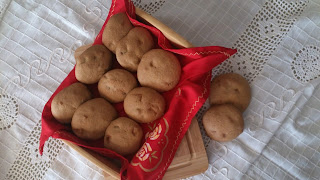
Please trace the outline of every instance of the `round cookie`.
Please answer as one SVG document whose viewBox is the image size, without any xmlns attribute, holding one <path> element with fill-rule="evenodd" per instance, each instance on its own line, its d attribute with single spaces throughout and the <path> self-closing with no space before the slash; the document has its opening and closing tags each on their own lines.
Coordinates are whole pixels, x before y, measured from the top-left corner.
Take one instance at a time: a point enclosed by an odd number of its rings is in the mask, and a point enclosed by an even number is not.
<svg viewBox="0 0 320 180">
<path fill-rule="evenodd" d="M 127 35 L 122 39 L 118 42 L 116 49 L 116 57 L 120 65 L 126 69 L 132 72 L 136 72 L 141 59 L 143 55 L 154 47 L 154 42 L 152 36 L 148 30 L 142 27 L 136 27 L 132 29 L 131 29 Z"/>
<path fill-rule="evenodd" d="M 204 128 L 208 136 L 212 139 L 217 141 L 222 142 L 230 141 L 234 139 L 243 132 L 244 126 L 244 121 L 242 117 L 242 114 L 239 109 L 234 106 L 231 104 L 224 104 L 222 105 L 215 105 L 213 106 L 204 114 L 202 122 L 203 122 Z"/>
<path fill-rule="evenodd" d="M 140 147 L 141 141 L 143 136 L 143 132 L 142 129 L 139 124 L 134 121 L 134 120 L 124 117 L 120 117 L 111 122 L 111 123 L 108 127 L 105 132 L 104 142 L 104 146 L 109 149 L 114 151 L 123 156 L 136 153 Z"/>
<path fill-rule="evenodd" d="M 105 132 L 111 121 L 117 118 L 117 112 L 113 106 L 108 102 L 102 98 L 96 98 L 86 102 L 79 106 L 73 116 L 71 124 L 73 132 L 79 137 L 83 139 L 90 140 L 95 140 L 100 138 L 104 136 Z"/>
<path fill-rule="evenodd" d="M 61 123 L 66 124 L 71 123 L 72 117 L 78 107 L 79 106 L 86 101 L 90 99 L 91 99 L 91 94 L 87 87 L 84 84 L 76 82 L 67 87 L 63 89 L 57 94 L 55 96 L 52 101 L 51 105 L 51 109 L 53 117 L 58 121 Z"/>
<path fill-rule="evenodd" d="M 133 88 L 137 87 L 137 81 L 135 77 L 129 72 L 125 70 L 121 69 L 114 69 L 110 71 L 109 71 L 104 75 L 103 75 L 99 81 L 98 85 L 98 89 L 101 96 L 105 98 L 110 102 L 115 103 L 123 102 L 126 96 Z"/>
<path fill-rule="evenodd" d="M 211 105 L 216 104 L 221 104 L 230 103 L 234 105 L 238 108 L 243 112 L 245 111 L 249 104 L 251 99 L 251 92 L 250 87 L 248 82 L 245 78 L 238 74 L 234 73 L 229 73 L 227 74 L 220 75 L 216 77 L 215 77 L 211 83 L 210 95 L 209 100 Z"/>
<path fill-rule="evenodd" d="M 117 14 L 116 14 L 111 17 L 106 25 L 102 35 L 102 41 L 105 46 L 114 53 L 116 53 L 116 47 L 118 42 L 124 37 L 128 34 L 128 33 L 133 27 L 129 19 L 125 13 L 119 13 Z"/>
<path fill-rule="evenodd" d="M 90 47 L 86 50 L 78 57 L 76 59 L 75 75 L 77 80 L 83 83 L 88 84 L 92 84 L 97 83 L 102 76 L 111 68 L 112 60 L 112 55 L 111 53 L 105 46 L 101 45 L 95 45 Z"/>
<path fill-rule="evenodd" d="M 146 87 L 138 87 L 129 92 L 126 97 L 124 101 L 124 109 L 127 115 L 131 118 L 140 123 L 146 123 L 151 122 L 159 118 L 164 114 L 165 108 L 165 100 L 161 94 L 160 94 L 156 91 L 150 88 Z"/>
<path fill-rule="evenodd" d="M 174 88 L 178 83 L 180 79 L 181 71 L 181 67 L 179 62 L 177 58 L 173 53 L 160 49 L 154 49 L 144 54 L 138 67 L 137 74 L 137 78 L 141 85 L 155 89 L 160 92 L 168 91 Z"/>
</svg>

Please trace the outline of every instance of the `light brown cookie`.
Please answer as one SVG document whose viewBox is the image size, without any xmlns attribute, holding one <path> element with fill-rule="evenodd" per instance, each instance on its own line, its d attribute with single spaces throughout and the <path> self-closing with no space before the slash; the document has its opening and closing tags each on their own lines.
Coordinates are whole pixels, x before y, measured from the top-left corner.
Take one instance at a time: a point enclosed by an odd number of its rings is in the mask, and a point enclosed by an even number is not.
<svg viewBox="0 0 320 180">
<path fill-rule="evenodd" d="M 103 137 L 107 128 L 111 122 L 113 120 L 117 118 L 117 112 L 113 106 L 108 102 L 102 98 L 95 98 L 84 103 L 78 107 L 72 119 L 72 120 L 71 124 L 73 132 L 79 137 L 83 139 L 90 140 L 95 140 Z"/>
<path fill-rule="evenodd" d="M 234 73 L 229 73 L 227 74 L 220 75 L 216 77 L 215 77 L 211 83 L 210 95 L 209 100 L 211 105 L 216 104 L 221 104 L 230 103 L 234 105 L 238 108 L 243 112 L 245 111 L 249 104 L 251 99 L 251 92 L 250 87 L 248 82 L 245 78 L 238 74 Z"/>
<path fill-rule="evenodd" d="M 159 118 L 164 114 L 165 108 L 165 100 L 161 94 L 160 94 L 156 91 L 150 88 L 144 87 L 138 87 L 129 92 L 126 97 L 124 101 L 124 109 L 127 115 L 131 118 L 135 120 L 140 123 L 146 123 L 151 122 Z"/>
<path fill-rule="evenodd" d="M 178 83 L 180 79 L 181 71 L 181 67 L 179 61 L 176 56 L 172 53 L 161 49 L 153 49 L 144 54 L 138 67 L 137 74 L 137 78 L 141 85 L 152 88 L 160 92 L 168 91 L 174 88 Z"/>
<path fill-rule="evenodd" d="M 119 13 L 114 15 L 109 19 L 109 20 L 106 25 L 102 35 L 102 41 L 105 46 L 114 53 L 116 53 L 116 47 L 118 42 L 124 37 L 128 34 L 128 33 L 133 27 L 129 19 L 125 13 Z"/>
<path fill-rule="evenodd" d="M 132 29 L 131 29 L 127 35 L 122 39 L 121 39 L 117 45 L 116 50 L 116 56 L 117 60 L 121 66 L 128 70 L 132 72 L 136 72 L 141 59 L 143 55 L 154 47 L 154 42 L 152 36 L 148 30 L 142 27 L 136 27 Z"/>
<path fill-rule="evenodd" d="M 57 121 L 64 124 L 71 123 L 72 117 L 78 107 L 79 106 L 86 101 L 90 99 L 91 99 L 91 94 L 87 87 L 84 84 L 76 82 L 78 83 L 74 83 L 67 87 L 61 90 L 53 99 L 51 104 L 51 108 L 52 114 Z"/>
<path fill-rule="evenodd" d="M 123 101 L 128 93 L 134 88 L 137 87 L 137 81 L 135 77 L 129 72 L 125 70 L 121 69 L 114 69 L 110 71 L 108 71 L 104 76 L 103 75 L 99 81 L 98 85 L 98 89 L 101 96 L 105 98 L 110 102 L 114 103 L 118 103 Z"/>
<path fill-rule="evenodd" d="M 104 146 L 109 149 L 114 151 L 123 156 L 136 153 L 139 149 L 141 144 L 142 136 L 143 138 L 143 133 L 142 129 L 139 124 L 134 121 L 134 120 L 124 117 L 120 117 L 111 122 L 111 123 L 108 127 L 105 133 L 104 140 Z"/>
<path fill-rule="evenodd" d="M 238 108 L 231 104 L 224 104 L 222 105 L 215 105 L 210 108 L 209 109 L 204 115 L 202 121 L 206 132 L 209 137 L 214 140 L 222 142 L 229 141 L 233 140 L 243 132 L 244 125 L 244 121 L 242 117 L 242 114 Z"/>
<path fill-rule="evenodd" d="M 97 83 L 102 76 L 111 68 L 112 62 L 112 55 L 111 53 L 105 46 L 101 45 L 95 45 L 90 47 L 86 50 L 78 57 L 76 59 L 75 75 L 77 80 L 83 83 L 88 84 L 92 84 Z"/>
</svg>

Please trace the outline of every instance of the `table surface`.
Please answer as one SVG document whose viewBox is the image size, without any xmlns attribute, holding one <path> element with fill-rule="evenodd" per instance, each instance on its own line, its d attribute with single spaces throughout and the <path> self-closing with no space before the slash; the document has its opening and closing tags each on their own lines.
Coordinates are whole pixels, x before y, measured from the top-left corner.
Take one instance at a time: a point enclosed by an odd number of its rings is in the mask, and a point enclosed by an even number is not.
<svg viewBox="0 0 320 180">
<path fill-rule="evenodd" d="M 228 0 L 169 0 L 135 0 L 134 4 L 158 19 L 191 42 L 196 46 L 220 46 L 236 48 L 239 52 L 212 70 L 213 76 L 229 72 L 235 72 L 244 76 L 250 83 L 252 94 L 252 101 L 243 116 L 245 121 L 245 130 L 240 136 L 231 142 L 221 143 L 213 141 L 205 135 L 201 121 L 199 122 L 209 161 L 209 167 L 206 172 L 187 179 L 318 179 L 320 175 L 320 28 L 320 0 L 314 0 L 244 0 L 240 1 Z M 58 140 L 51 139 L 46 143 L 43 156 L 39 156 L 38 147 L 41 125 L 40 119 L 42 110 L 47 100 L 74 66 L 75 62 L 73 55 L 74 50 L 81 45 L 92 43 L 106 18 L 110 7 L 111 0 L 86 1 L 48 0 L 32 0 L 28 1 L 18 0 L 1 0 L 0 5 L 0 179 L 104 179 L 104 173 L 94 165 Z M 209 106 L 206 102 L 197 115 L 199 120 Z"/>
</svg>

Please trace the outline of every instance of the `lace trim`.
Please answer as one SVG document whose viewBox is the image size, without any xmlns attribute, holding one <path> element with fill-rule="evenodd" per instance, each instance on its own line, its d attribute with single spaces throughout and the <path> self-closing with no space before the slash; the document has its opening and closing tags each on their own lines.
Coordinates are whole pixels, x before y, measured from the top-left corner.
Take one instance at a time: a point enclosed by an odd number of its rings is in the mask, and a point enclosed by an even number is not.
<svg viewBox="0 0 320 180">
<path fill-rule="evenodd" d="M 271 0 L 266 3 L 256 15 L 248 27 L 237 41 L 233 47 L 238 50 L 235 56 L 231 57 L 218 66 L 213 72 L 214 75 L 223 74 L 232 71 L 242 74 L 250 83 L 259 75 L 268 59 L 273 53 L 284 37 L 291 29 L 297 18 L 302 12 L 309 1 L 291 2 L 287 2 L 280 0 Z"/>
<path fill-rule="evenodd" d="M 16 121 L 18 117 L 18 110 L 19 112 L 18 102 L 16 98 L 12 96 L 4 94 L 0 94 L 0 130 L 2 130 L 9 129 Z"/>
<path fill-rule="evenodd" d="M 320 76 L 320 48 L 316 46 L 310 45 L 312 46 L 305 47 L 300 50 L 296 55 L 291 63 L 291 67 L 294 77 L 298 80 L 302 82 L 308 82 L 317 78 Z"/>
<path fill-rule="evenodd" d="M 155 0 L 151 2 L 145 3 L 144 4 L 143 0 L 137 0 L 133 1 L 134 5 L 139 8 L 151 15 L 157 12 L 163 5 L 166 1 L 162 0 Z"/>
<path fill-rule="evenodd" d="M 309 1 L 289 2 L 278 0 L 271 0 L 266 2 L 260 10 L 255 16 L 244 32 L 236 42 L 233 47 L 239 51 L 228 59 L 212 70 L 213 78 L 217 75 L 232 72 L 236 72 L 242 75 L 251 83 L 261 72 L 265 64 L 278 46 L 293 26 L 297 18 L 303 11 Z M 202 122 L 202 116 L 210 106 L 208 100 L 196 115 L 198 120 L 204 143 L 207 150 L 212 150 L 213 157 L 209 158 L 209 162 L 211 162 L 207 171 L 200 176 L 204 179 L 221 178 L 230 179 L 228 167 L 224 167 L 218 168 L 212 165 L 213 158 L 219 158 L 213 161 L 215 162 L 219 159 L 224 158 L 228 151 L 228 147 L 210 148 L 207 147 L 212 143 L 210 138 L 206 134 Z M 247 128 L 251 136 L 255 136 L 255 131 L 263 125 L 263 118 L 269 118 L 274 121 L 276 117 L 280 116 L 281 112 L 287 109 L 292 105 L 290 99 L 294 99 L 298 96 L 297 93 L 290 89 L 284 91 L 279 102 L 271 102 L 263 108 L 258 117 L 261 121 L 257 123 L 249 122 Z M 315 64 L 314 60 L 310 60 L 311 64 Z M 253 117 L 247 117 L 248 121 Z M 296 65 L 299 60 L 295 60 Z M 257 120 L 257 116 L 253 119 Z M 295 66 L 293 61 L 293 66 Z"/>
<path fill-rule="evenodd" d="M 53 161 L 59 153 L 63 146 L 63 142 L 59 140 L 51 138 L 48 140 L 47 144 L 44 149 L 43 157 L 39 155 L 38 147 L 41 130 L 41 121 L 39 121 L 33 129 L 26 140 L 24 147 L 20 151 L 17 157 L 6 176 L 6 179 L 41 179 L 45 174 L 48 169 L 51 165 Z"/>
<path fill-rule="evenodd" d="M 64 145 L 62 141 L 56 139 L 50 138 L 47 142 L 44 148 L 44 152 L 41 157 L 38 150 L 39 141 L 41 130 L 41 121 L 39 121 L 34 127 L 32 131 L 27 138 L 23 146 L 20 150 L 16 158 L 11 167 L 6 175 L 6 179 L 42 179 L 49 168 L 60 152 Z M 74 50 L 78 47 L 82 45 L 82 40 L 75 40 L 73 44 L 68 49 L 62 48 L 58 48 L 54 49 L 48 59 L 49 60 L 41 59 L 37 59 L 33 61 L 27 66 L 28 70 L 26 75 L 19 73 L 11 78 L 2 90 L 1 89 L 2 94 L 5 94 L 9 86 L 12 86 L 20 88 L 24 88 L 28 85 L 32 78 L 35 78 L 30 74 L 34 74 L 37 76 L 41 76 L 47 73 L 52 64 L 53 61 L 57 61 L 60 63 L 66 63 L 73 54 Z M 83 30 L 88 33 L 93 32 L 94 34 L 94 28 L 90 29 L 90 25 L 99 20 L 101 13 L 101 9 L 97 7 L 92 7 L 93 0 L 87 6 L 86 4 L 84 11 L 85 13 L 94 15 L 97 18 L 83 25 Z M 18 111 L 16 104 L 17 100 L 10 99 L 8 95 L 2 95 L 0 98 L 0 105 L 3 100 L 4 96 L 6 101 L 10 100 L 11 103 L 9 113 L 3 113 L 1 112 L 1 116 L 9 114 L 14 114 L 9 116 L 10 117 L 15 115 L 15 111 Z M 15 121 L 15 118 L 10 118 L 10 121 Z M 23 76 L 27 77 L 25 81 L 24 78 L 20 78 Z M 0 107 L 0 111 L 6 108 Z"/>
</svg>

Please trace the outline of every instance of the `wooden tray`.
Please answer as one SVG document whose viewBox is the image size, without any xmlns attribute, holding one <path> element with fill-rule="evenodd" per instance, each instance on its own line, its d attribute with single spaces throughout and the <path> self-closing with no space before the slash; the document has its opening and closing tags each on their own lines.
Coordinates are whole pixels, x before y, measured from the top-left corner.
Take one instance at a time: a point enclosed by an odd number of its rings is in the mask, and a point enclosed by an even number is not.
<svg viewBox="0 0 320 180">
<path fill-rule="evenodd" d="M 178 179 L 183 178 L 201 173 L 208 169 L 208 161 L 202 138 L 198 124 L 197 120 L 194 117 L 189 128 L 181 142 L 179 147 L 171 164 L 165 174 L 163 179 Z M 110 159 L 101 156 L 87 149 L 78 146 L 65 140 L 62 141 L 96 165 L 104 171 L 106 179 L 120 179 L 119 170 L 120 172 L 120 163 Z M 136 9 L 136 14 L 138 20 L 144 23 L 150 24 L 157 28 L 171 41 L 174 46 L 179 48 L 188 47 L 192 47 L 192 45 L 172 30 L 150 15 L 137 8 Z M 75 57 L 79 56 L 83 51 L 87 49 L 91 45 L 87 45 L 79 48 L 75 51 Z"/>
</svg>

